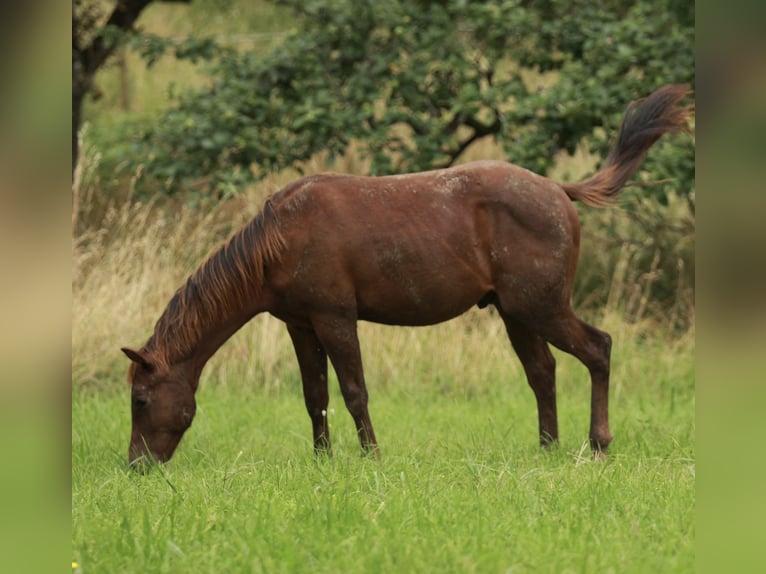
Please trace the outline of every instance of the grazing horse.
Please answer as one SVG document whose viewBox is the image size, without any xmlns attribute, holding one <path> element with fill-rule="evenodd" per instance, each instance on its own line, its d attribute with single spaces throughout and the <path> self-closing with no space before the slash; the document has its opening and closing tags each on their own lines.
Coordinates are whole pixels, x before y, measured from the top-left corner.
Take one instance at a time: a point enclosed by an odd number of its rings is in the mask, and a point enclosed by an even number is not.
<svg viewBox="0 0 766 574">
<path fill-rule="evenodd" d="M 195 392 L 204 365 L 223 343 L 256 314 L 267 312 L 285 322 L 297 356 L 316 452 L 331 451 L 328 423 L 328 356 L 336 372 L 344 401 L 354 421 L 363 450 L 379 457 L 378 445 L 368 410 L 368 399 L 357 332 L 358 320 L 409 326 L 429 325 L 452 319 L 474 306 L 495 305 L 537 400 L 540 443 L 546 445 L 558 439 L 554 361 L 548 343 L 578 358 L 588 368 L 592 383 L 590 443 L 596 453 L 605 452 L 612 439 L 607 421 L 611 336 L 578 318 L 569 303 L 579 254 L 580 225 L 573 201 L 598 206 L 609 205 L 641 163 L 648 149 L 666 132 L 685 130 L 694 106 L 680 106 L 690 91 L 686 86 L 668 85 L 629 105 L 616 140 L 601 170 L 581 183 L 562 184 L 503 161 L 477 161 L 450 168 L 403 175 L 376 177 L 329 174 L 308 176 L 290 184 L 267 200 L 262 210 L 197 269 L 171 299 L 146 344 L 138 350 L 122 348 L 130 360 L 132 431 L 129 450 L 130 463 L 169 460 L 195 415 Z"/>
</svg>

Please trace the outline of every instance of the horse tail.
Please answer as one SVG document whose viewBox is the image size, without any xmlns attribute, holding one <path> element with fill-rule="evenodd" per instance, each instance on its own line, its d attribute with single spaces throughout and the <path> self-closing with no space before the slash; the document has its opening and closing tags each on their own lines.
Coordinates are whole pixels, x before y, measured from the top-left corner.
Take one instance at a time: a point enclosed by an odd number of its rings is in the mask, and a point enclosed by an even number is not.
<svg viewBox="0 0 766 574">
<path fill-rule="evenodd" d="M 650 147 L 666 132 L 689 131 L 688 120 L 694 109 L 694 105 L 677 106 L 691 91 L 688 85 L 667 85 L 658 89 L 647 97 L 631 102 L 628 106 L 617 138 L 607 157 L 603 167 L 591 177 L 579 183 L 561 184 L 564 190 L 572 201 L 579 201 L 592 206 L 603 206 L 610 205 L 640 165 Z"/>
</svg>

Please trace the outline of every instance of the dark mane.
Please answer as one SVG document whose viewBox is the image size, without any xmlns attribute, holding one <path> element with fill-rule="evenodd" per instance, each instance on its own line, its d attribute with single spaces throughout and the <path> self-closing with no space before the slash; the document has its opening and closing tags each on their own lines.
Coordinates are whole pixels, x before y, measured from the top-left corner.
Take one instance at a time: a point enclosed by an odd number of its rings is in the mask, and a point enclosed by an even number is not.
<svg viewBox="0 0 766 574">
<path fill-rule="evenodd" d="M 166 365 L 172 360 L 191 353 L 205 330 L 210 326 L 246 306 L 259 292 L 263 284 L 265 267 L 271 262 L 278 261 L 285 246 L 271 202 L 267 200 L 263 210 L 233 236 L 193 272 L 186 282 L 174 295 L 156 324 L 154 333 L 146 344 L 146 350 L 150 352 L 157 363 Z"/>
</svg>

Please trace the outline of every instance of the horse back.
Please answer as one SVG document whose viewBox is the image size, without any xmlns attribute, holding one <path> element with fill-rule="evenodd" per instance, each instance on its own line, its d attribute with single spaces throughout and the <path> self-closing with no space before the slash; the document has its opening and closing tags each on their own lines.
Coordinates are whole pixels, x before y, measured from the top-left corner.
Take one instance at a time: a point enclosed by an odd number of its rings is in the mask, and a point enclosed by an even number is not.
<svg viewBox="0 0 766 574">
<path fill-rule="evenodd" d="M 482 161 L 447 169 L 396 176 L 370 177 L 331 174 L 307 177 L 292 184 L 271 198 L 287 248 L 280 263 L 268 275 L 285 311 L 329 309 L 354 313 L 358 318 L 393 324 L 430 324 L 452 318 L 483 300 L 504 281 L 539 281 L 538 275 L 565 276 L 573 256 L 575 260 L 580 228 L 571 202 L 557 183 L 506 162 Z"/>
</svg>

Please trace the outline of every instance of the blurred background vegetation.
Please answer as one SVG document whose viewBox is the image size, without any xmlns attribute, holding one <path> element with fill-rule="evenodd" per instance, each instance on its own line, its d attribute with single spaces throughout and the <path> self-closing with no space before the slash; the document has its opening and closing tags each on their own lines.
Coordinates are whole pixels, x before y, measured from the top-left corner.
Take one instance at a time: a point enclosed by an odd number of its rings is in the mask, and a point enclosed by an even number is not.
<svg viewBox="0 0 766 574">
<path fill-rule="evenodd" d="M 300 175 L 328 170 L 365 174 L 417 171 L 483 158 L 504 159 L 559 180 L 578 181 L 597 169 L 616 133 L 627 103 L 667 83 L 694 83 L 694 2 L 683 0 L 511 0 L 501 1 L 213 0 L 209 1 L 77 0 L 73 4 L 73 125 L 78 153 L 73 160 L 74 307 L 73 366 L 82 365 L 84 378 L 121 344 L 142 341 L 172 292 L 210 249 L 259 210 L 264 198 Z M 694 138 L 686 135 L 664 138 L 652 149 L 636 180 L 655 184 L 629 188 L 615 209 L 578 208 L 583 222 L 582 256 L 574 296 L 575 307 L 593 318 L 612 311 L 628 322 L 650 322 L 668 332 L 686 335 L 694 328 L 694 257 L 695 225 Z M 93 327 L 103 321 L 123 338 L 118 341 Z"/>
</svg>

